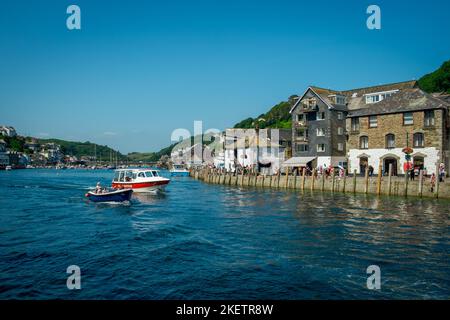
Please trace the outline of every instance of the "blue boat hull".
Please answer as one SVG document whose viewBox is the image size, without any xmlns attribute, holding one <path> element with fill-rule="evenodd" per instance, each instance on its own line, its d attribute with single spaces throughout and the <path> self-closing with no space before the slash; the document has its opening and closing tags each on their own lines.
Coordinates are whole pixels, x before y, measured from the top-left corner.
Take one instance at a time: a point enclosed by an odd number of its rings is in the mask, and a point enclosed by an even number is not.
<svg viewBox="0 0 450 320">
<path fill-rule="evenodd" d="M 96 194 L 92 192 L 90 192 L 86 195 L 90 201 L 97 202 L 120 202 L 129 201 L 131 197 L 133 191 L 131 189 L 127 189 L 127 190 L 120 191 L 116 191 L 108 193 L 100 194 Z"/>
<path fill-rule="evenodd" d="M 171 171 L 171 176 L 176 177 L 187 177 L 189 176 L 189 172 L 181 172 L 173 171 L 172 173 Z"/>
</svg>

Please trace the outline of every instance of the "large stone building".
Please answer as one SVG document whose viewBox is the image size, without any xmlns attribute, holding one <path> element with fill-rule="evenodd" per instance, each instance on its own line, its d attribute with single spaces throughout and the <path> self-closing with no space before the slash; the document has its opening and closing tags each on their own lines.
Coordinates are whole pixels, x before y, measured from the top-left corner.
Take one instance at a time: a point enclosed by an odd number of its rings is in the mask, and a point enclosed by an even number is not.
<svg viewBox="0 0 450 320">
<path fill-rule="evenodd" d="M 363 172 L 368 165 L 374 167 L 374 173 L 378 173 L 379 164 L 384 174 L 389 170 L 389 165 L 392 164 L 394 174 L 404 174 L 405 154 L 401 150 L 407 146 L 413 148 L 411 161 L 415 169 L 426 169 L 427 173 L 436 173 L 436 169 L 440 162 L 444 162 L 448 169 L 449 163 L 449 152 L 450 148 L 449 139 L 450 131 L 449 104 L 443 99 L 438 98 L 424 92 L 415 86 L 385 93 L 383 99 L 375 98 L 376 101 L 369 100 L 363 96 L 364 101 L 359 103 L 354 102 L 353 108 L 348 111 L 346 129 L 348 136 L 347 146 L 349 171 Z"/>
<path fill-rule="evenodd" d="M 309 167 L 310 169 L 318 167 L 348 167 L 346 119 L 349 111 L 370 108 L 380 102 L 404 90 L 412 89 L 417 87 L 417 81 L 404 82 L 340 91 L 310 86 L 298 100 L 290 111 L 292 119 L 293 158 L 288 160 L 284 165 L 294 167 Z"/>
</svg>

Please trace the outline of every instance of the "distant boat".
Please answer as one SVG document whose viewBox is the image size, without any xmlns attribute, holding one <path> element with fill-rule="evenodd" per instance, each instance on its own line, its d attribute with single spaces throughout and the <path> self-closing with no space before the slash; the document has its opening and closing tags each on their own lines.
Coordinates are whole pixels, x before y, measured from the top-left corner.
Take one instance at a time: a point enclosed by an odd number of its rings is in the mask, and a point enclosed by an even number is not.
<svg viewBox="0 0 450 320">
<path fill-rule="evenodd" d="M 101 193 L 97 193 L 93 191 L 89 191 L 85 196 L 91 201 L 96 202 L 120 202 L 129 201 L 133 192 L 131 189 L 120 189 L 118 190 L 110 191 Z"/>
<path fill-rule="evenodd" d="M 164 189 L 170 181 L 170 179 L 165 178 L 159 175 L 159 171 L 150 168 L 146 169 L 142 168 L 143 169 L 119 169 L 115 171 L 115 175 L 111 185 L 115 189 L 125 188 L 129 188 L 136 192 L 155 192 L 164 190 Z"/>
<path fill-rule="evenodd" d="M 189 171 L 182 165 L 174 165 L 172 169 L 170 170 L 171 176 L 178 177 L 188 177 L 189 175 Z"/>
<path fill-rule="evenodd" d="M 9 165 L 5 167 L 5 170 L 9 171 L 12 170 L 12 167 Z"/>
</svg>

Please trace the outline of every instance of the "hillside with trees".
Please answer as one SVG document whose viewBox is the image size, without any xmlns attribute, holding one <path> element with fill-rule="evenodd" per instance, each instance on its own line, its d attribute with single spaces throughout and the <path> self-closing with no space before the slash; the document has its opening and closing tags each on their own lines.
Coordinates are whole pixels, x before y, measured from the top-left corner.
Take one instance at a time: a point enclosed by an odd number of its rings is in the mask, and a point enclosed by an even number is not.
<svg viewBox="0 0 450 320">
<path fill-rule="evenodd" d="M 443 63 L 441 67 L 435 71 L 422 77 L 418 82 L 420 88 L 426 92 L 431 93 L 438 92 L 443 93 L 441 92 L 450 93 L 450 60 Z"/>
</svg>

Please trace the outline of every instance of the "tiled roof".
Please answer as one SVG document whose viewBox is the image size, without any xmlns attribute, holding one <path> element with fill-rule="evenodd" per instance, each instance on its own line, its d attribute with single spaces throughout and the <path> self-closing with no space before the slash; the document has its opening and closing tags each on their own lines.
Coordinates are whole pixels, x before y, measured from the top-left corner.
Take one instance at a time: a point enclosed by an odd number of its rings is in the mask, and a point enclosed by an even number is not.
<svg viewBox="0 0 450 320">
<path fill-rule="evenodd" d="M 443 109 L 447 109 L 450 107 L 449 103 L 434 97 L 417 88 L 405 89 L 377 103 L 368 105 L 371 107 L 354 110 L 350 110 L 347 117 L 355 117 L 373 115 L 388 114 L 422 110 Z"/>
</svg>

